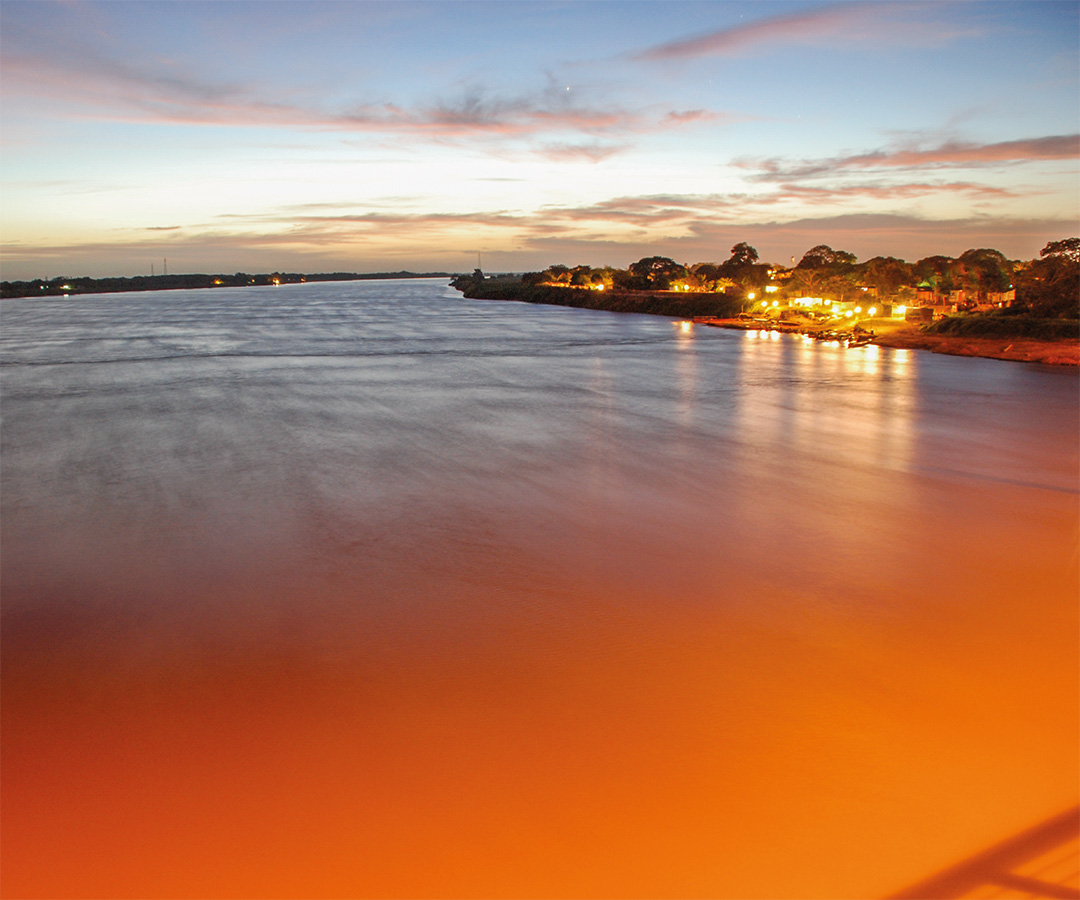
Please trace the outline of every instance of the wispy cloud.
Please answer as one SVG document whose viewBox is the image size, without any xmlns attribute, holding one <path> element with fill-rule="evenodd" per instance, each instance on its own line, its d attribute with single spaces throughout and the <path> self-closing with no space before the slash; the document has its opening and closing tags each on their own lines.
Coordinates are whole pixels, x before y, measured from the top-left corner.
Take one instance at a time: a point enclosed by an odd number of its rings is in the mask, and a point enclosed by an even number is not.
<svg viewBox="0 0 1080 900">
<path fill-rule="evenodd" d="M 719 114 L 705 109 L 695 109 L 683 111 L 671 111 L 664 118 L 665 124 L 672 125 L 682 125 L 697 122 L 710 121 L 714 121 L 722 117 Z"/>
<path fill-rule="evenodd" d="M 814 160 L 788 161 L 778 158 L 759 160 L 740 160 L 735 163 L 743 168 L 759 170 L 753 179 L 761 181 L 776 181 L 838 174 L 846 171 L 878 168 L 895 169 L 975 168 L 998 164 L 1053 160 L 1074 160 L 1080 157 L 1080 134 L 1050 136 L 985 144 L 956 141 L 945 142 L 935 147 L 922 149 L 915 147 L 888 149 Z"/>
<path fill-rule="evenodd" d="M 998 187 L 970 182 L 917 182 L 891 185 L 873 184 L 842 185 L 835 187 L 814 187 L 797 184 L 781 184 L 779 192 L 773 196 L 779 201 L 793 199 L 833 203 L 857 199 L 896 200 L 940 194 L 963 194 L 971 197 L 988 198 L 1007 198 L 1019 196 L 1018 192 Z"/>
<path fill-rule="evenodd" d="M 383 132 L 443 138 L 490 135 L 513 136 L 566 132 L 593 134 L 641 130 L 650 124 L 645 113 L 608 106 L 591 106 L 578 102 L 575 96 L 544 89 L 517 95 L 506 95 L 478 86 L 461 89 L 455 94 L 422 103 L 402 104 L 385 100 L 365 100 L 330 109 L 316 97 L 287 101 L 265 99 L 256 86 L 239 83 L 215 83 L 176 69 L 133 65 L 87 53 L 45 55 L 24 52 L 5 54 L 3 73 L 9 84 L 20 83 L 25 91 L 70 104 L 72 117 L 178 124 L 281 127 L 349 132 Z M 703 118 L 707 113 L 697 110 L 695 118 Z"/>
<path fill-rule="evenodd" d="M 936 4 L 901 2 L 842 2 L 755 20 L 748 23 L 709 32 L 654 46 L 635 54 L 636 59 L 646 61 L 676 60 L 710 56 L 733 56 L 761 46 L 843 40 L 845 46 L 869 42 L 890 44 L 919 42 L 939 45 L 960 36 L 977 33 L 971 26 L 957 27 L 934 21 L 928 15 Z"/>
<path fill-rule="evenodd" d="M 682 228 L 689 228 L 701 222 L 760 221 L 764 216 L 775 215 L 778 207 L 797 209 L 832 206 L 840 209 L 864 202 L 884 202 L 961 195 L 977 200 L 1009 199 L 1017 194 L 1006 189 L 974 182 L 909 182 L 898 184 L 866 183 L 816 187 L 785 183 L 763 192 L 735 192 L 720 194 L 624 196 L 577 207 L 545 207 L 541 213 L 551 221 L 629 225 L 653 228 L 664 227 L 673 233 Z"/>
<path fill-rule="evenodd" d="M 974 247 L 995 247 L 1012 259 L 1032 259 L 1050 237 L 1069 234 L 1076 224 L 1066 219 L 1007 217 L 974 217 L 930 219 L 918 215 L 887 213 L 855 213 L 802 218 L 785 221 L 701 221 L 681 235 L 660 237 L 652 231 L 617 237 L 572 233 L 531 236 L 526 243 L 538 260 L 608 260 L 621 265 L 647 255 L 666 255 L 685 263 L 717 261 L 718 249 L 729 247 L 740 241 L 747 241 L 758 249 L 763 260 L 786 265 L 814 245 L 824 242 L 854 254 L 863 261 L 883 252 L 912 261 L 938 254 L 956 256 Z"/>
<path fill-rule="evenodd" d="M 620 153 L 627 149 L 627 144 L 608 144 L 596 142 L 588 143 L 551 143 L 543 145 L 536 153 L 540 156 L 550 160 L 562 162 L 576 162 L 581 161 L 595 163 L 600 162 Z"/>
</svg>

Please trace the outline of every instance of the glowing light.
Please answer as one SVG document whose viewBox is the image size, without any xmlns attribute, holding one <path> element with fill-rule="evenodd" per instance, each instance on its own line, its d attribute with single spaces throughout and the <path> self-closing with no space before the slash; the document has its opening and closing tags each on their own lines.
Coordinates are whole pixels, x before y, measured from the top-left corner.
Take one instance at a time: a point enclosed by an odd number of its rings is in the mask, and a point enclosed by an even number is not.
<svg viewBox="0 0 1080 900">
<path fill-rule="evenodd" d="M 780 287 L 776 285 L 769 285 L 765 287 L 765 293 L 772 293 L 776 292 Z"/>
<path fill-rule="evenodd" d="M 766 300 L 762 300 L 760 305 L 763 307 L 768 307 L 768 301 Z"/>
<path fill-rule="evenodd" d="M 683 333 L 689 333 L 692 329 L 692 322 L 688 321 L 681 321 L 680 326 Z"/>
<path fill-rule="evenodd" d="M 901 305 L 893 308 L 893 316 L 901 318 L 905 316 L 907 310 L 906 306 Z"/>
<path fill-rule="evenodd" d="M 863 311 L 861 307 L 855 307 L 853 311 L 857 314 L 863 313 L 861 312 Z"/>
<path fill-rule="evenodd" d="M 601 283 L 602 284 L 599 284 L 595 285 L 595 290 L 599 291 L 603 291 L 605 289 L 605 285 Z"/>
<path fill-rule="evenodd" d="M 877 311 L 876 307 L 870 307 L 868 311 L 868 315 L 872 317 L 876 315 Z"/>
<path fill-rule="evenodd" d="M 773 301 L 772 304 L 773 307 L 778 307 L 779 305 L 779 301 Z"/>
<path fill-rule="evenodd" d="M 755 292 L 751 292 L 746 295 L 749 300 L 753 300 L 757 297 Z"/>
</svg>

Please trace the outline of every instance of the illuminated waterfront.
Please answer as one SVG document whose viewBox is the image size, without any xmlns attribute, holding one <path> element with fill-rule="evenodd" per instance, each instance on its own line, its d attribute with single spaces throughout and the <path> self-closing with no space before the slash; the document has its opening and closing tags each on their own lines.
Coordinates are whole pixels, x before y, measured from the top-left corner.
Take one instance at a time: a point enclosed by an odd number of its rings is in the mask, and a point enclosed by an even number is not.
<svg viewBox="0 0 1080 900">
<path fill-rule="evenodd" d="M 698 328 L 659 318 L 461 299 L 440 282 L 380 282 L 5 302 L 3 338 L 3 844 L 6 893 L 31 896 L 571 896 L 882 897 L 1077 802 L 1077 381 L 1073 371 Z"/>
</svg>

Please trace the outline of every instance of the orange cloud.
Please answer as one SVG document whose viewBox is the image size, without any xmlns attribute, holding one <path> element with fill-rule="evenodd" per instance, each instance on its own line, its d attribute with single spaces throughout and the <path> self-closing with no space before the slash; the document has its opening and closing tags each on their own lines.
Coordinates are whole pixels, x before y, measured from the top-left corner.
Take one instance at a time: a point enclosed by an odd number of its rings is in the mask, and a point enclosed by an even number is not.
<svg viewBox="0 0 1080 900">
<path fill-rule="evenodd" d="M 1080 134 L 1050 136 L 986 144 L 951 141 L 929 149 L 906 148 L 874 151 L 860 154 L 796 162 L 786 162 L 777 158 L 762 160 L 742 160 L 735 163 L 745 168 L 760 169 L 754 180 L 775 181 L 838 174 L 845 170 L 876 168 L 962 168 L 1043 160 L 1074 160 L 1080 157 Z"/>
<path fill-rule="evenodd" d="M 540 156 L 555 161 L 581 161 L 597 163 L 616 155 L 626 149 L 626 145 L 603 144 L 596 142 L 582 144 L 558 143 L 547 144 L 537 151 Z"/>
<path fill-rule="evenodd" d="M 896 43 L 913 41 L 943 43 L 961 34 L 971 34 L 971 29 L 950 28 L 927 19 L 928 4 L 907 3 L 845 2 L 774 16 L 676 41 L 654 46 L 635 55 L 638 60 L 653 61 L 736 55 L 756 46 L 812 42 L 842 38 L 846 46 L 865 41 Z M 911 19 L 903 20 L 906 13 L 912 13 Z"/>
</svg>

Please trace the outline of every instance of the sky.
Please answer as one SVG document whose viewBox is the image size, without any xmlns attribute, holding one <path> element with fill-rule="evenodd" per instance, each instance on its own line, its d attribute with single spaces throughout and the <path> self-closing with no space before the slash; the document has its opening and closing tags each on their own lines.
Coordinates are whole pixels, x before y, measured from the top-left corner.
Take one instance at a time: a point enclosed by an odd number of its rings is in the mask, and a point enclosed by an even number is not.
<svg viewBox="0 0 1080 900">
<path fill-rule="evenodd" d="M 657 254 L 688 264 L 727 259 L 735 242 L 749 241 L 766 261 L 787 265 L 822 242 L 865 259 L 881 255 L 913 260 L 989 246 L 1015 259 L 1034 259 L 1048 241 L 1080 234 L 1080 2 L 1060 2 L 558 2 L 51 2 L 0 0 L 0 274 L 6 280 L 88 275 L 96 277 L 173 272 L 472 271 L 529 271 L 558 263 L 621 266 Z"/>
</svg>

